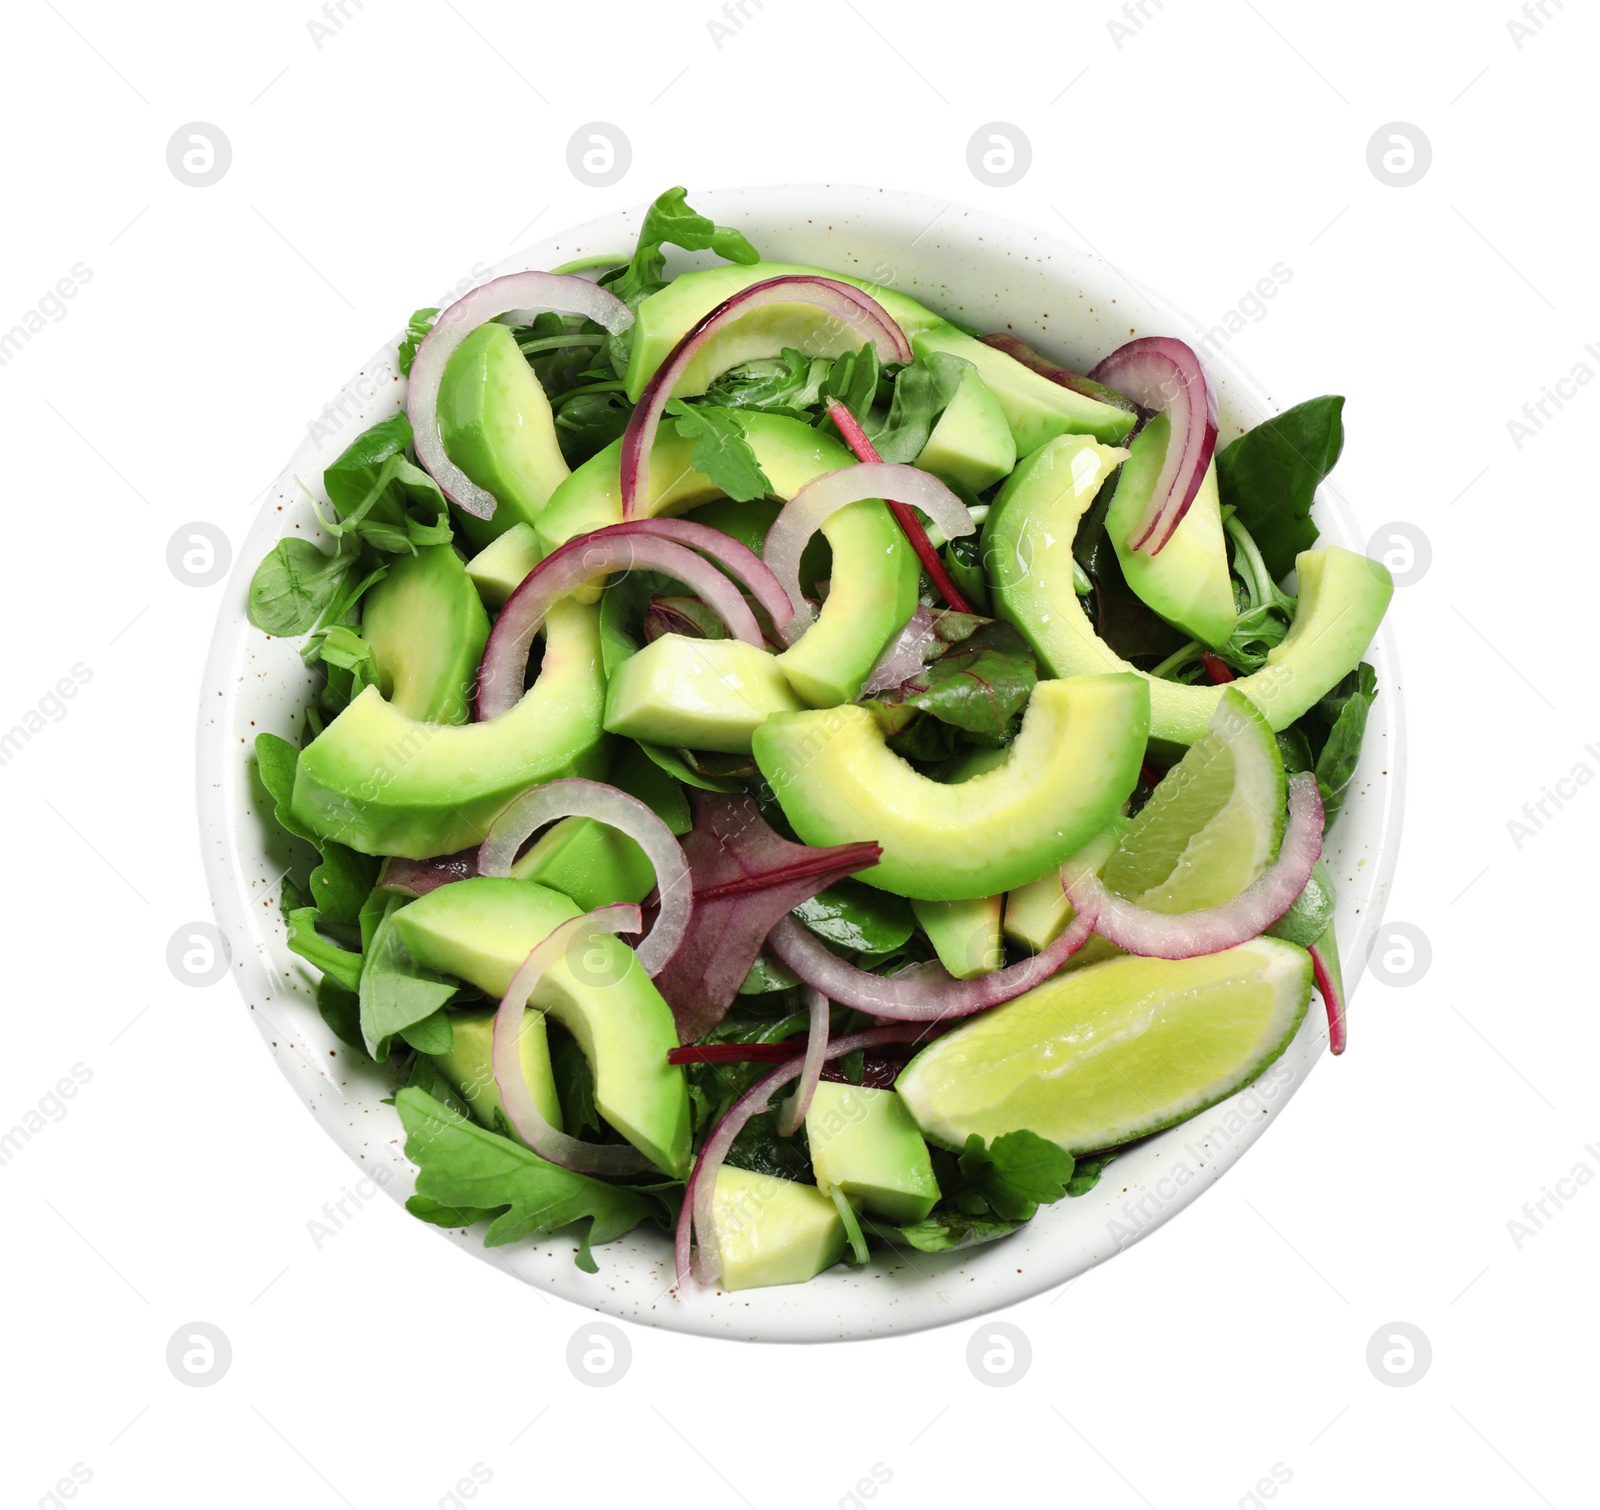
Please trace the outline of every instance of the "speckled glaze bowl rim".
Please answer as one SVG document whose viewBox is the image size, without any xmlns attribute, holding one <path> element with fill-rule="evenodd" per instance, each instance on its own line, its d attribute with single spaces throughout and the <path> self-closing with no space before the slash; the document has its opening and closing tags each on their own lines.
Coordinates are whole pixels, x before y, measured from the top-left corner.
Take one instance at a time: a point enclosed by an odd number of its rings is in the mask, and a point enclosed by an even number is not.
<svg viewBox="0 0 1600 1510">
<path fill-rule="evenodd" d="M 740 1292 L 672 1291 L 670 1239 L 644 1228 L 599 1250 L 597 1275 L 576 1269 L 570 1236 L 486 1250 L 477 1229 L 443 1235 L 476 1257 L 584 1308 L 655 1327 L 745 1341 L 824 1341 L 900 1334 L 983 1315 L 1067 1283 L 1167 1222 L 1234 1164 L 1302 1084 L 1327 1043 L 1321 1008 L 1316 1001 L 1290 1048 L 1257 1084 L 1210 1111 L 1126 1150 L 1089 1194 L 1044 1208 L 1030 1225 L 1001 1242 L 938 1257 L 917 1253 L 887 1256 L 860 1270 L 838 1267 L 804 1285 Z M 414 1189 L 388 1076 L 340 1044 L 316 1011 L 313 973 L 287 951 L 277 895 L 291 852 L 273 824 L 246 756 L 257 731 L 293 735 L 311 681 L 293 644 L 264 636 L 247 621 L 247 590 L 254 566 L 280 535 L 291 531 L 322 540 L 310 499 L 326 466 L 360 430 L 398 409 L 405 388 L 393 362 L 398 331 L 315 417 L 289 465 L 262 499 L 225 591 L 206 668 L 197 739 L 197 776 L 204 864 L 217 919 L 229 943 L 231 973 L 280 1069 L 368 1180 L 402 1202 Z M 1134 333 L 1194 336 L 1197 324 L 1096 256 L 990 213 L 916 194 L 846 184 L 696 191 L 695 207 L 745 231 L 768 259 L 815 263 L 885 282 L 969 324 L 1015 332 L 1079 369 Z M 1360 768 L 1327 850 L 1338 884 L 1344 978 L 1354 994 L 1389 890 L 1398 849 L 1404 779 L 1401 678 L 1386 625 L 1370 652 L 1381 686 Z M 535 243 L 458 286 L 457 294 L 493 276 L 631 248 L 644 207 L 635 205 Z M 1276 411 L 1268 393 L 1225 352 L 1206 358 L 1218 394 L 1225 439 Z M 1315 513 L 1329 541 L 1363 549 L 1350 510 L 1324 486 Z M 674 261 L 672 271 L 713 260 L 698 255 Z"/>
</svg>

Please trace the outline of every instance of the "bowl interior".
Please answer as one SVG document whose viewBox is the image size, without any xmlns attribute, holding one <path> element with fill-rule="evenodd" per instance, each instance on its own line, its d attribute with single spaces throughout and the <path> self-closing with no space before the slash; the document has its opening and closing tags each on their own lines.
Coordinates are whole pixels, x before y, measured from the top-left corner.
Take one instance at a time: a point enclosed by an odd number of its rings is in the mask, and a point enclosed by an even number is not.
<svg viewBox="0 0 1600 1510">
<path fill-rule="evenodd" d="M 574 1241 L 564 1238 L 486 1251 L 477 1232 L 447 1234 L 468 1252 L 589 1308 L 650 1325 L 739 1339 L 814 1341 L 905 1332 L 981 1314 L 1067 1282 L 1166 1221 L 1229 1168 L 1303 1081 L 1327 1042 L 1322 1013 L 1315 1002 L 1295 1042 L 1259 1083 L 1210 1111 L 1128 1150 L 1096 1190 L 1043 1209 L 1032 1223 L 1004 1242 L 941 1257 L 909 1252 L 858 1270 L 838 1268 L 805 1285 L 753 1291 L 672 1293 L 670 1240 L 644 1229 L 597 1251 L 601 1272 L 588 1276 L 573 1265 Z M 361 430 L 398 410 L 405 390 L 394 363 L 397 331 L 322 411 L 260 507 L 225 592 L 206 672 L 198 734 L 198 774 L 204 856 L 217 917 L 230 943 L 233 974 L 277 1063 L 333 1138 L 397 1200 L 413 1190 L 388 1075 L 344 1048 L 316 1012 L 313 974 L 286 947 L 277 896 L 293 855 L 245 758 L 258 730 L 293 736 L 315 681 L 292 642 L 270 639 L 249 625 L 245 606 L 251 572 L 278 537 L 291 532 L 322 540 L 311 497 L 323 502 L 321 472 Z M 1134 334 L 1188 335 L 1196 324 L 1147 291 L 1131 286 L 1099 258 L 992 215 L 918 195 L 837 185 L 709 191 L 695 195 L 695 207 L 743 230 L 766 258 L 821 264 L 896 288 L 971 326 L 1009 330 L 1080 371 Z M 1339 889 L 1338 922 L 1347 988 L 1355 990 L 1387 892 L 1399 836 L 1402 778 L 1399 674 L 1385 628 L 1370 652 L 1380 686 L 1359 771 L 1325 852 Z M 526 248 L 483 277 L 631 249 L 641 209 L 605 216 Z M 1208 361 L 1225 437 L 1270 415 L 1263 389 L 1224 357 Z M 1324 488 L 1314 512 L 1327 540 L 1362 548 L 1343 503 Z M 670 259 L 673 272 L 716 259 L 694 254 Z"/>
</svg>

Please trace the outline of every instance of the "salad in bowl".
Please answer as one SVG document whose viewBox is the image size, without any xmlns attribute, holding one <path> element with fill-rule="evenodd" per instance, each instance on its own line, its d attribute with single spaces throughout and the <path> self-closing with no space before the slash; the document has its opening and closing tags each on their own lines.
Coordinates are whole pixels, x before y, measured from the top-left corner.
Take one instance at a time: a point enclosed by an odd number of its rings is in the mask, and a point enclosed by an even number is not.
<svg viewBox="0 0 1600 1510">
<path fill-rule="evenodd" d="M 1222 442 L 1214 384 L 1191 346 L 1169 335 L 1129 339 L 1075 372 L 1006 330 L 984 330 L 856 271 L 776 261 L 669 190 L 649 207 L 633 252 L 498 276 L 442 307 L 417 310 L 395 356 L 404 407 L 365 429 L 326 467 L 314 499 L 323 543 L 290 529 L 253 565 L 248 612 L 257 631 L 298 644 L 315 689 L 284 735 L 258 732 L 250 758 L 294 861 L 280 891 L 288 948 L 314 969 L 321 1018 L 392 1090 L 421 1219 L 502 1245 L 575 1238 L 576 1264 L 593 1274 L 624 1233 L 659 1228 L 680 1296 L 799 1284 L 882 1253 L 937 1254 L 1011 1241 L 1046 1206 L 1083 1199 L 1118 1156 L 1269 1076 L 1318 1000 L 1334 1054 L 1346 1046 L 1345 1004 L 1324 840 L 1351 789 L 1378 683 L 1366 656 L 1393 591 L 1384 565 L 1320 538 L 1311 499 L 1342 449 L 1342 398 L 1315 397 Z M 667 247 L 718 259 L 668 277 Z"/>
</svg>

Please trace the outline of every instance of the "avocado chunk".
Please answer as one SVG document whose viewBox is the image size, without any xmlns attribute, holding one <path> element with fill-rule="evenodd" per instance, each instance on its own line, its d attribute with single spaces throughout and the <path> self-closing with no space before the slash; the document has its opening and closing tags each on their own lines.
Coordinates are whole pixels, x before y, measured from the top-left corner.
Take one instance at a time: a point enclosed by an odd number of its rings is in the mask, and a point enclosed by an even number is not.
<svg viewBox="0 0 1600 1510">
<path fill-rule="evenodd" d="M 837 1188 L 872 1214 L 896 1225 L 923 1221 L 939 1199 L 940 1191 L 933 1172 L 929 1150 L 914 1119 L 896 1091 L 824 1081 L 817 1085 L 805 1122 L 812 1163 L 820 1191 Z"/>
<path fill-rule="evenodd" d="M 677 344 L 701 318 L 738 291 L 783 275 L 819 275 L 852 285 L 872 296 L 907 335 L 941 322 L 938 316 L 904 294 L 845 274 L 800 264 L 762 262 L 746 265 L 723 265 L 682 274 L 640 304 L 634 326 L 626 382 L 628 396 L 636 402 L 648 381 Z M 753 359 L 774 356 L 785 346 L 800 350 L 810 357 L 832 357 L 862 346 L 862 337 L 813 304 L 774 304 L 752 312 L 707 341 L 676 384 L 674 394 L 680 397 L 702 394 L 719 373 Z"/>
<path fill-rule="evenodd" d="M 400 715 L 423 722 L 458 725 L 470 721 L 475 678 L 490 626 L 484 607 L 453 546 L 440 543 L 391 560 L 386 574 L 367 591 L 362 602 L 362 633 L 372 650 L 379 670 L 378 688 Z"/>
<path fill-rule="evenodd" d="M 729 1291 L 804 1282 L 840 1261 L 846 1244 L 845 1226 L 832 1200 L 814 1186 L 725 1165 L 718 1170 L 712 1199 L 713 1223 L 722 1263 L 721 1287 Z"/>
<path fill-rule="evenodd" d="M 625 943 L 611 936 L 588 938 L 546 969 L 530 999 L 530 1006 L 547 1012 L 573 1035 L 593 1071 L 596 1107 L 604 1119 L 672 1179 L 684 1177 L 690 1156 L 689 1100 L 683 1069 L 667 1064 L 667 1053 L 678 1044 L 672 1012 Z M 496 999 L 503 996 L 528 953 L 558 925 L 580 913 L 570 898 L 533 882 L 511 878 L 476 877 L 441 887 L 395 912 L 393 925 L 417 963 L 460 977 Z"/>
<path fill-rule="evenodd" d="M 887 748 L 881 724 L 867 708 L 852 704 L 824 711 L 773 715 L 756 733 L 753 744 L 757 762 L 799 837 L 817 847 L 871 839 L 882 845 L 883 859 L 857 878 L 903 896 L 943 902 L 992 896 L 1036 877 L 1067 859 L 1106 824 L 1136 786 L 1147 740 L 1149 696 L 1141 678 L 1126 674 L 1039 681 L 1003 764 L 953 785 L 925 777 Z"/>
<path fill-rule="evenodd" d="M 1016 446 L 1004 410 L 975 367 L 967 365 L 955 395 L 934 426 L 914 464 L 920 468 L 952 479 L 978 493 L 1011 472 L 1017 457 Z"/>
<path fill-rule="evenodd" d="M 1087 436 L 1061 436 L 1023 459 L 1001 490 L 984 525 L 982 543 L 999 612 L 1019 629 L 1053 677 L 1130 671 L 1150 686 L 1151 737 L 1186 747 L 1205 735 L 1223 693 L 1220 686 L 1187 685 L 1152 677 L 1120 658 L 1096 633 L 1073 590 L 1072 547 L 1079 524 L 1108 468 L 1105 450 Z M 1287 637 L 1269 652 L 1266 667 L 1226 684 L 1246 694 L 1278 732 L 1294 721 L 1359 664 L 1392 597 L 1392 579 L 1383 564 L 1337 546 L 1302 551 L 1297 559 L 1299 607 Z"/>
<path fill-rule="evenodd" d="M 480 844 L 496 816 L 514 796 L 535 783 L 571 775 L 602 775 L 604 768 L 602 717 L 604 693 L 598 610 L 567 600 L 554 605 L 547 619 L 544 658 L 536 681 L 513 708 L 491 721 L 452 726 L 411 719 L 369 686 L 303 750 L 297 765 L 290 812 L 308 829 L 365 853 L 421 859 Z"/>
<path fill-rule="evenodd" d="M 1158 414 L 1130 444 L 1128 460 L 1121 466 L 1105 524 L 1129 588 L 1157 614 L 1205 645 L 1216 648 L 1225 644 L 1233 631 L 1237 615 L 1221 515 L 1215 461 L 1207 468 L 1196 496 L 1172 535 L 1155 555 L 1128 547 L 1128 539 L 1145 512 L 1166 457 L 1172 427 L 1166 413 Z"/>
<path fill-rule="evenodd" d="M 753 733 L 771 713 L 797 711 L 804 706 L 794 694 L 775 657 L 762 649 L 734 639 L 708 640 L 667 633 L 649 644 L 617 666 L 608 687 L 604 723 L 607 731 L 661 745 L 730 753 L 749 753 Z"/>
<path fill-rule="evenodd" d="M 453 1036 L 451 1049 L 445 1054 L 432 1056 L 434 1065 L 466 1102 L 475 1119 L 491 1130 L 500 1130 L 496 1117 L 504 1117 L 503 1103 L 493 1073 L 492 1043 L 495 1008 L 476 1008 L 449 1013 Z M 562 1116 L 551 1067 L 543 1012 L 527 1009 L 519 1033 L 519 1052 L 524 1080 L 537 1107 L 551 1125 L 560 1129 Z"/>
<path fill-rule="evenodd" d="M 502 606 L 543 557 L 535 530 L 531 524 L 519 522 L 482 549 L 466 565 L 466 574 L 474 584 L 484 607 L 497 610 Z"/>
<path fill-rule="evenodd" d="M 854 699 L 882 653 L 909 620 L 917 605 L 921 571 L 915 555 L 884 503 L 866 499 L 836 512 L 821 526 L 834 560 L 829 592 L 816 622 L 777 660 L 795 692 L 808 706 L 825 707 Z M 757 412 L 736 416 L 775 494 L 786 500 L 812 479 L 855 462 L 849 450 L 796 419 Z M 541 544 L 549 552 L 578 534 L 621 521 L 620 440 L 581 465 L 553 496 L 537 527 Z M 650 516 L 678 515 L 724 495 L 690 464 L 693 445 L 664 424 L 652 448 L 644 512 Z M 598 586 L 582 597 L 598 597 Z"/>
<path fill-rule="evenodd" d="M 656 885 L 655 869 L 637 842 L 610 825 L 576 815 L 553 824 L 511 867 L 511 875 L 536 882 L 569 896 L 585 911 L 618 902 L 638 904 Z"/>
<path fill-rule="evenodd" d="M 456 522 L 479 549 L 517 524 L 534 522 L 556 486 L 570 474 L 558 443 L 551 406 L 533 370 L 525 360 L 510 327 L 492 320 L 469 333 L 449 358 L 442 375 L 438 401 L 440 435 L 447 454 L 471 480 L 494 495 L 498 505 L 490 519 L 481 519 L 463 510 L 455 510 Z"/>
<path fill-rule="evenodd" d="M 1059 384 L 953 326 L 943 323 L 912 335 L 912 348 L 920 358 L 934 351 L 944 351 L 972 363 L 1004 413 L 1019 456 L 1023 456 L 1062 433 L 1086 434 L 1108 444 L 1120 442 L 1130 433 L 1137 417 L 1133 412 L 1076 392 Z"/>
<path fill-rule="evenodd" d="M 953 901 L 916 900 L 912 904 L 914 912 L 946 970 L 957 979 L 972 979 L 999 968 L 1005 963 L 1001 932 L 1004 894 Z"/>
<path fill-rule="evenodd" d="M 1075 912 L 1063 889 L 1061 870 L 1058 866 L 1033 881 L 1011 890 L 1004 899 L 1003 928 L 1006 937 L 1034 953 L 1041 952 L 1060 935 L 1075 916 Z M 1115 848 L 1115 842 L 1127 828 L 1129 820 L 1119 814 L 1111 820 L 1104 849 L 1107 859 Z"/>
</svg>

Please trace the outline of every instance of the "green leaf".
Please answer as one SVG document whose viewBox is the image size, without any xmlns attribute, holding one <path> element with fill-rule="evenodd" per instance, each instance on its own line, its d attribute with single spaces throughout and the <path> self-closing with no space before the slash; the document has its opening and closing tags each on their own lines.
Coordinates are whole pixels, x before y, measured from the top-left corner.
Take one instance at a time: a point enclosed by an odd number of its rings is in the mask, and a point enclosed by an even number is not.
<svg viewBox="0 0 1600 1510">
<path fill-rule="evenodd" d="M 555 428 L 564 459 L 569 467 L 575 469 L 621 436 L 625 431 L 633 406 L 622 392 L 620 383 L 605 384 L 604 391 L 574 393 L 556 406 Z"/>
<path fill-rule="evenodd" d="M 910 720 L 906 709 L 927 713 L 941 722 L 975 734 L 999 737 L 1025 708 L 1038 678 L 1034 654 L 1018 631 L 1008 623 L 947 614 L 935 619 L 936 633 L 948 644 L 946 650 L 900 687 L 864 704 L 879 715 L 888 735 L 902 734 Z"/>
<path fill-rule="evenodd" d="M 756 960 L 738 991 L 739 996 L 761 996 L 789 990 L 798 983 L 798 979 L 774 959 L 762 953 Z"/>
<path fill-rule="evenodd" d="M 850 880 L 827 887 L 792 910 L 814 934 L 839 947 L 859 952 L 886 953 L 906 943 L 914 931 L 915 920 L 909 903 L 897 896 Z"/>
<path fill-rule="evenodd" d="M 274 815 L 278 825 L 290 834 L 320 845 L 321 839 L 292 816 L 290 807 L 299 753 L 294 745 L 278 736 L 264 732 L 257 735 L 255 745 L 258 770 L 263 785 L 274 804 Z"/>
<path fill-rule="evenodd" d="M 1300 404 L 1259 425 L 1216 454 L 1220 502 L 1235 509 L 1242 524 L 1253 537 L 1274 580 L 1282 579 L 1292 568 L 1297 554 L 1315 543 L 1319 532 L 1309 516 L 1315 490 L 1336 464 L 1343 445 L 1342 396 L 1322 396 Z"/>
<path fill-rule="evenodd" d="M 424 1050 L 441 1054 L 449 1049 L 448 1023 L 422 1025 L 456 994 L 456 984 L 441 973 L 416 964 L 393 925 L 394 913 L 407 901 L 404 897 L 389 895 L 381 919 L 373 931 L 358 980 L 361 1028 L 366 1048 L 375 1061 L 381 1062 L 387 1057 L 394 1037 L 416 1029 L 427 1044 L 442 1042 L 442 1046 Z"/>
<path fill-rule="evenodd" d="M 364 1050 L 359 1021 L 359 997 L 357 992 L 347 987 L 334 975 L 325 973 L 317 984 L 317 1004 L 320 1015 L 331 1030 L 346 1044 Z"/>
<path fill-rule="evenodd" d="M 345 950 L 326 940 L 317 932 L 318 908 L 310 906 L 292 909 L 286 916 L 288 948 L 353 992 L 358 989 L 362 978 L 363 958 L 360 954 Z"/>
<path fill-rule="evenodd" d="M 872 408 L 877 399 L 882 370 L 875 345 L 869 342 L 856 350 L 844 353 L 833 360 L 822 386 L 822 399 L 837 398 L 865 426 L 871 419 Z"/>
<path fill-rule="evenodd" d="M 597 1269 L 588 1247 L 612 1241 L 653 1216 L 652 1200 L 644 1194 L 557 1167 L 527 1148 L 464 1119 L 421 1090 L 409 1086 L 398 1093 L 394 1101 L 406 1134 L 406 1155 L 418 1168 L 417 1193 L 407 1204 L 414 1215 L 443 1226 L 465 1226 L 493 1217 L 485 1245 L 499 1246 L 581 1223 L 587 1223 L 577 1261 L 589 1273 Z"/>
<path fill-rule="evenodd" d="M 734 412 L 720 407 L 671 399 L 665 409 L 674 419 L 678 435 L 693 442 L 691 463 L 695 469 L 705 475 L 719 491 L 735 501 L 744 502 L 769 496 L 773 490 Z"/>
<path fill-rule="evenodd" d="M 888 417 L 879 425 L 865 428 L 884 462 L 912 463 L 925 447 L 932 430 L 956 394 L 969 363 L 948 353 L 934 352 L 901 369 L 895 379 Z"/>
<path fill-rule="evenodd" d="M 441 1009 L 401 1029 L 399 1034 L 409 1045 L 425 1055 L 440 1055 L 448 1053 L 453 1043 L 453 1029 L 447 1013 Z"/>
<path fill-rule="evenodd" d="M 967 1192 L 979 1194 L 996 1216 L 1005 1221 L 1021 1222 L 1032 1218 L 1038 1205 L 1062 1199 L 1074 1170 L 1073 1156 L 1029 1130 L 1018 1130 L 998 1136 L 986 1149 L 980 1135 L 971 1135 L 956 1162 Z M 946 1190 L 946 1196 L 961 1194 L 958 1186 L 956 1191 Z M 957 1204 L 966 1209 L 976 1203 L 969 1202 Z"/>
<path fill-rule="evenodd" d="M 413 441 L 413 431 L 407 415 L 403 410 L 360 433 L 323 472 L 324 491 L 336 510 L 342 513 L 352 513 L 374 485 L 385 463 L 397 456 L 402 456 Z"/>
<path fill-rule="evenodd" d="M 248 595 L 248 612 L 253 624 L 267 634 L 285 638 L 312 630 L 334 598 L 349 560 L 340 554 L 326 555 L 310 541 L 293 535 L 282 540 L 265 556 L 253 574 Z"/>
<path fill-rule="evenodd" d="M 323 919 L 331 923 L 354 926 L 376 882 L 381 863 L 377 858 L 365 855 L 332 841 L 321 840 L 321 863 L 312 871 L 309 879 L 310 903 L 318 909 Z"/>
<path fill-rule="evenodd" d="M 604 1128 L 595 1103 L 593 1073 L 588 1061 L 576 1040 L 567 1032 L 554 1032 L 549 1035 L 549 1052 L 553 1078 L 562 1114 L 562 1129 L 571 1136 L 582 1138 L 586 1131 L 602 1132 Z"/>
<path fill-rule="evenodd" d="M 1317 705 L 1317 711 L 1331 720 L 1331 727 L 1318 755 L 1315 768 L 1324 808 L 1325 827 L 1330 826 L 1341 809 L 1356 771 L 1368 718 L 1377 690 L 1374 667 L 1364 662 Z"/>
<path fill-rule="evenodd" d="M 639 749 L 664 772 L 685 784 L 701 790 L 725 793 L 743 791 L 742 783 L 735 779 L 710 776 L 695 769 L 684 759 L 681 753 L 670 748 L 636 740 Z"/>
<path fill-rule="evenodd" d="M 875 1223 L 868 1223 L 868 1229 L 893 1245 L 904 1244 L 922 1252 L 937 1253 L 957 1250 L 997 1240 L 1010 1234 L 1023 1225 L 1022 1221 L 1001 1221 L 991 1217 L 966 1214 L 958 1211 L 936 1210 L 921 1222 L 899 1227 L 889 1227 Z"/>
<path fill-rule="evenodd" d="M 407 332 L 398 345 L 397 364 L 401 374 L 409 376 L 417 349 L 430 331 L 439 312 L 438 308 L 423 308 L 413 312 L 409 319 Z"/>
<path fill-rule="evenodd" d="M 687 250 L 710 250 L 729 261 L 747 265 L 760 261 L 758 252 L 738 229 L 717 226 L 687 205 L 687 189 L 679 185 L 662 193 L 649 207 L 643 220 L 635 251 L 627 266 L 614 276 L 602 280 L 609 289 L 632 308 L 665 284 L 663 246 L 672 245 Z"/>
<path fill-rule="evenodd" d="M 803 418 L 821 402 L 824 382 L 830 371 L 829 359 L 821 357 L 809 357 L 795 348 L 783 348 L 779 357 L 755 359 L 723 373 L 704 393 L 705 402 L 723 407 L 751 409 Z"/>
<path fill-rule="evenodd" d="M 1077 1159 L 1072 1175 L 1066 1186 L 1067 1197 L 1077 1198 L 1087 1193 L 1097 1185 L 1105 1168 L 1115 1160 L 1118 1155 L 1117 1149 Z"/>
</svg>

